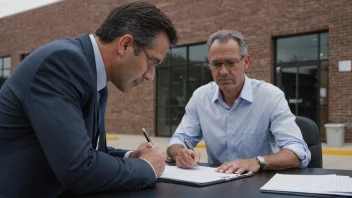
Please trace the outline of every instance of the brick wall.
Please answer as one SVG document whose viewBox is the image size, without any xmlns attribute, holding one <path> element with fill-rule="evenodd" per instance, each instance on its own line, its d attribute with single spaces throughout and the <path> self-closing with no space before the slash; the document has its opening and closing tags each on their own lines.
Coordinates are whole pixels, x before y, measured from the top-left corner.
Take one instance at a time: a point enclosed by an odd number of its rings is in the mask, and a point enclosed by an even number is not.
<svg viewBox="0 0 352 198">
<path fill-rule="evenodd" d="M 273 37 L 279 36 L 313 32 L 323 30 L 329 30 L 329 122 L 348 123 L 346 140 L 352 143 L 352 72 L 344 73 L 338 72 L 338 60 L 352 60 L 352 1 L 348 0 L 333 1 L 329 0 L 254 0 L 249 1 L 229 0 L 216 1 L 210 0 L 157 0 L 152 2 L 168 14 L 176 25 L 180 35 L 180 44 L 203 42 L 207 40 L 209 35 L 218 29 L 231 28 L 242 32 L 250 42 L 249 51 L 251 58 L 251 66 L 248 72 L 250 77 L 264 80 L 268 82 L 273 82 Z M 128 1 L 106 0 L 67 0 L 58 3 L 12 16 L 0 19 L 0 56 L 12 55 L 13 70 L 19 62 L 21 54 L 28 53 L 40 46 L 52 40 L 64 37 L 73 37 L 85 32 L 93 33 L 105 17 L 110 9 Z M 155 100 L 155 82 L 138 88 L 126 94 L 121 93 L 108 84 L 110 92 L 106 120 L 108 132 L 117 133 L 140 133 L 140 128 L 145 127 L 149 132 L 154 132 Z"/>
</svg>

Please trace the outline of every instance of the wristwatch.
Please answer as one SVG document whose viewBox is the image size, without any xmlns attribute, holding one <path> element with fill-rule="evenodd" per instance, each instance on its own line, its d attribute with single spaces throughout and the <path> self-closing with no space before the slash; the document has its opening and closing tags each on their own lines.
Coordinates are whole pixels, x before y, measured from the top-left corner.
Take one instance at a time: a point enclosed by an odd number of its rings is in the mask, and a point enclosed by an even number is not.
<svg viewBox="0 0 352 198">
<path fill-rule="evenodd" d="M 262 156 L 257 156 L 256 159 L 258 162 L 260 166 L 259 171 L 263 171 L 264 170 L 266 165 L 265 160 Z"/>
</svg>

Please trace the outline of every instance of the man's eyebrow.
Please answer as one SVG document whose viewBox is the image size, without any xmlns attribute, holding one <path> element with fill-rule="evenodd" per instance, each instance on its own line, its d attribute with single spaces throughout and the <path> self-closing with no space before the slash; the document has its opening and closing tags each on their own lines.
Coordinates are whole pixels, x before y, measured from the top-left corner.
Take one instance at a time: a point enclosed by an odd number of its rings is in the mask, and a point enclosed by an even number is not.
<svg viewBox="0 0 352 198">
<path fill-rule="evenodd" d="M 236 61 L 239 59 L 232 57 L 234 58 L 227 58 L 219 60 L 220 59 L 215 59 L 210 62 L 217 62 L 230 61 Z"/>
</svg>

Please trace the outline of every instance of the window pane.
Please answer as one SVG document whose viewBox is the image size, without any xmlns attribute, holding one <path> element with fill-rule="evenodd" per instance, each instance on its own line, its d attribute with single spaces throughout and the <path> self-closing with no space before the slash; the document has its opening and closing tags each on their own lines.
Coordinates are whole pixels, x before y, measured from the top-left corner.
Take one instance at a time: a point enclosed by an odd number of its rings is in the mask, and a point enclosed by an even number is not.
<svg viewBox="0 0 352 198">
<path fill-rule="evenodd" d="M 310 35 L 300 36 L 285 38 L 281 38 L 277 40 L 277 63 L 289 62 L 302 61 L 313 60 L 317 60 L 318 46 L 317 42 L 318 42 L 317 34 L 313 34 L 315 35 Z"/>
<path fill-rule="evenodd" d="M 321 34 L 320 35 L 320 59 L 328 59 L 329 51 L 329 46 L 328 33 L 323 33 Z"/>
<path fill-rule="evenodd" d="M 172 48 L 172 58 L 171 63 L 174 64 L 181 64 L 186 62 L 187 58 L 186 51 L 186 47 L 180 47 L 176 48 Z"/>
<path fill-rule="evenodd" d="M 298 115 L 312 119 L 316 124 L 317 122 L 317 84 L 318 86 L 317 77 L 317 65 L 309 65 L 305 66 L 300 66 L 298 69 L 298 83 L 298 99 L 301 101 L 297 103 L 298 107 Z"/>
<path fill-rule="evenodd" d="M 0 58 L 0 70 L 3 69 L 3 58 Z M 1 71 L 0 74 L 1 76 Z"/>
<path fill-rule="evenodd" d="M 170 108 L 168 107 L 157 107 L 157 132 L 158 136 L 170 137 L 171 132 L 170 131 Z"/>
<path fill-rule="evenodd" d="M 160 67 L 158 68 L 157 69 L 157 106 L 162 106 L 169 105 L 170 97 L 169 98 L 170 87 L 169 72 L 169 68 L 167 67 Z"/>
<path fill-rule="evenodd" d="M 180 123 L 184 114 L 185 114 L 185 106 L 181 106 L 179 107 L 174 107 L 170 108 L 170 114 L 171 120 L 170 118 L 171 126 L 171 133 L 173 134 Z"/>
<path fill-rule="evenodd" d="M 2 60 L 4 60 L 3 63 L 3 68 L 6 69 L 10 69 L 11 67 L 11 57 L 6 57 Z"/>
<path fill-rule="evenodd" d="M 4 69 L 3 72 L 3 77 L 6 78 L 10 77 L 10 71 L 12 70 L 8 69 Z"/>
<path fill-rule="evenodd" d="M 208 84 L 208 83 L 213 81 L 213 79 L 211 71 L 207 64 L 206 64 L 204 68 L 203 66 L 203 83 L 201 84 Z"/>
<path fill-rule="evenodd" d="M 296 115 L 296 106 L 294 101 L 297 99 L 296 94 L 296 85 L 297 87 L 296 77 L 298 70 L 297 72 L 297 67 L 282 67 L 281 70 L 281 84 L 280 89 L 284 92 L 286 100 L 288 101 L 289 106 L 292 113 Z"/>
<path fill-rule="evenodd" d="M 2 86 L 7 79 L 7 78 L 0 77 L 0 88 Z"/>
<path fill-rule="evenodd" d="M 170 68 L 172 69 L 171 73 L 171 96 L 170 105 L 175 106 L 182 106 L 186 104 L 186 86 L 187 80 L 185 76 L 186 72 L 186 67 L 184 66 L 174 66 Z"/>
<path fill-rule="evenodd" d="M 199 45 L 191 46 L 189 48 L 189 61 L 197 62 L 204 61 L 202 62 L 206 62 L 208 61 L 207 58 L 208 53 L 207 50 L 207 45 L 205 44 L 201 44 L 203 45 Z"/>
<path fill-rule="evenodd" d="M 191 97 L 193 93 L 196 89 L 202 85 L 202 75 L 204 64 L 200 63 L 192 63 L 194 64 L 189 64 L 189 71 L 188 82 L 187 95 L 187 99 L 188 101 Z"/>
</svg>

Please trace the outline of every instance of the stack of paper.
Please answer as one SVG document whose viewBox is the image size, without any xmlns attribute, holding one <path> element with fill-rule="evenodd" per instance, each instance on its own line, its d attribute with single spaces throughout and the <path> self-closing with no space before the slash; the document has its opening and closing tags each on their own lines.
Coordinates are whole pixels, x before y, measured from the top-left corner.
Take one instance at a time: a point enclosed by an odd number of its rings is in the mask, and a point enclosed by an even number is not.
<svg viewBox="0 0 352 198">
<path fill-rule="evenodd" d="M 245 174 L 233 174 L 217 173 L 214 168 L 202 166 L 200 166 L 197 168 L 189 169 L 185 169 L 179 168 L 176 166 L 165 166 L 165 170 L 163 174 L 157 179 L 160 181 L 173 181 L 176 183 L 192 184 L 197 186 L 201 186 L 213 184 L 221 182 L 229 181 L 246 177 L 252 176 L 254 174 L 250 172 Z"/>
<path fill-rule="evenodd" d="M 281 174 L 277 174 L 269 180 L 260 190 L 262 192 L 269 192 L 289 194 L 322 194 L 335 195 L 352 196 L 352 178 L 347 176 L 327 175 L 295 175 Z"/>
</svg>

